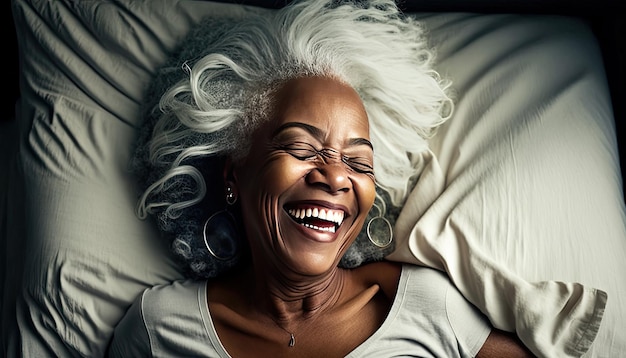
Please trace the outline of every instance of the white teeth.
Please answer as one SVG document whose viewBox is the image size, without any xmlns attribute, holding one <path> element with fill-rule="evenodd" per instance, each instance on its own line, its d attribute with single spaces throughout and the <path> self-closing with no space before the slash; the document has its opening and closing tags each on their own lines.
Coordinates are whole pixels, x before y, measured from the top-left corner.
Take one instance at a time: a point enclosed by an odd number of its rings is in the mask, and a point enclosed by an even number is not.
<svg viewBox="0 0 626 358">
<path fill-rule="evenodd" d="M 331 233 L 335 233 L 335 226 L 327 227 L 318 227 L 314 225 L 306 224 L 302 224 L 306 227 L 317 230 L 331 232 Z"/>
<path fill-rule="evenodd" d="M 344 216 L 344 212 L 340 210 L 321 209 L 315 208 L 300 208 L 296 209 L 289 209 L 288 214 L 298 219 L 303 219 L 306 217 L 314 217 L 323 220 L 329 221 L 335 223 L 339 226 L 343 222 Z M 334 227 L 328 228 L 321 228 L 307 224 L 303 224 L 306 226 L 318 230 L 329 231 L 333 232 L 335 231 Z"/>
<path fill-rule="evenodd" d="M 326 220 L 326 212 L 323 208 L 322 210 L 320 210 L 318 218 L 324 220 Z"/>
</svg>

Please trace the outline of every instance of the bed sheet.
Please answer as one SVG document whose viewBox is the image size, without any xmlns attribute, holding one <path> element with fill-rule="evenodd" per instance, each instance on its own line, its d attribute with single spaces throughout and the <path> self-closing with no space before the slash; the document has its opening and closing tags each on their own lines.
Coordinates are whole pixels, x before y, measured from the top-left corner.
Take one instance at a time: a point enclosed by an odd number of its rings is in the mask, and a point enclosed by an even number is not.
<svg viewBox="0 0 626 358">
<path fill-rule="evenodd" d="M 621 329 L 626 326 L 626 281 L 619 273 L 626 272 L 626 228 L 613 117 L 600 51 L 587 25 L 577 19 L 554 16 L 447 14 L 415 14 L 428 27 L 441 75 L 453 79 L 457 111 L 431 141 L 431 151 L 424 154 L 425 168 L 396 224 L 397 249 L 389 259 L 426 265 L 447 271 L 463 293 L 498 325 L 527 333 L 539 317 L 529 315 L 522 327 L 509 326 L 526 312 L 542 312 L 541 304 L 530 293 L 563 290 L 581 306 L 564 308 L 567 314 L 579 307 L 584 315 L 602 314 L 603 296 L 594 288 L 607 292 L 606 311 L 587 357 L 612 357 L 626 351 L 626 340 Z M 136 190 L 127 164 L 140 119 L 140 104 L 153 74 L 162 65 L 194 24 L 205 16 L 244 16 L 251 11 L 272 11 L 239 5 L 187 0 L 50 1 L 38 0 L 13 0 L 20 52 L 22 95 L 14 123 L 3 124 L 2 147 L 12 138 L 15 150 L 3 156 L 0 198 L 3 260 L 2 343 L 7 356 L 103 356 L 114 327 L 132 301 L 144 288 L 183 277 L 151 222 L 134 217 Z M 591 344 L 583 338 L 551 343 L 549 330 L 528 339 L 546 339 L 536 344 L 563 350 L 564 355 L 577 356 Z M 555 320 L 572 326 L 550 328 L 580 332 L 579 321 L 563 317 Z"/>
</svg>

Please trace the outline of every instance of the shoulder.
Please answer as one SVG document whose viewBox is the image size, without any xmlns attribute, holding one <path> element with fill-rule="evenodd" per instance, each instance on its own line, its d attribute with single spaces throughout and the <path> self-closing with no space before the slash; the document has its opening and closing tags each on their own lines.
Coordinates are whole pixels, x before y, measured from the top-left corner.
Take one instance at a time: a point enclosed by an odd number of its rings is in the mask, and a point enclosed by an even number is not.
<svg viewBox="0 0 626 358">
<path fill-rule="evenodd" d="M 176 281 L 169 284 L 155 286 L 147 289 L 135 300 L 115 329 L 112 344 L 110 348 L 110 356 L 142 356 L 165 352 L 163 348 L 189 349 L 182 344 L 185 336 L 197 336 L 205 331 L 202 318 L 202 308 L 200 303 L 203 295 L 205 284 L 195 281 Z"/>
<path fill-rule="evenodd" d="M 409 264 L 402 264 L 403 277 L 403 281 L 407 283 L 410 286 L 412 290 L 420 290 L 439 294 L 446 295 L 451 288 L 456 290 L 456 288 L 446 273 L 432 268 Z"/>
<path fill-rule="evenodd" d="M 198 296 L 201 292 L 200 289 L 205 286 L 201 282 L 191 281 L 175 281 L 171 283 L 153 286 L 146 289 L 135 300 L 125 315 L 137 320 L 141 320 L 143 324 L 148 324 L 153 321 L 165 316 L 165 313 L 172 311 L 180 312 L 181 307 L 193 308 L 191 307 L 197 307 Z"/>
<path fill-rule="evenodd" d="M 375 285 L 379 285 L 384 294 L 391 300 L 395 297 L 397 290 L 399 281 L 402 271 L 402 264 L 388 261 L 380 261 L 367 264 L 354 269 L 354 273 L 368 286 Z"/>
<path fill-rule="evenodd" d="M 154 286 L 145 290 L 141 298 L 144 307 L 155 305 L 160 306 L 157 308 L 166 308 L 174 303 L 178 303 L 182 301 L 197 301 L 197 295 L 202 287 L 206 287 L 206 283 L 199 281 L 186 280 L 182 281 L 175 281 L 168 284 Z"/>
<path fill-rule="evenodd" d="M 456 321 L 458 317 L 466 317 L 470 314 L 476 322 L 484 319 L 480 316 L 482 315 L 473 304 L 466 300 L 462 294 L 454 284 L 446 273 L 432 268 L 408 264 L 402 265 L 402 273 L 399 283 L 397 294 L 404 296 L 407 302 L 414 302 L 422 307 L 429 307 L 430 312 L 438 311 L 449 320 Z"/>
<path fill-rule="evenodd" d="M 197 281 L 188 280 L 184 281 L 177 281 L 167 284 L 154 286 L 146 289 L 143 293 L 133 305 L 137 306 L 141 318 L 149 333 L 154 334 L 154 330 L 167 322 L 172 323 L 172 316 L 190 322 L 195 322 L 201 315 L 202 306 L 201 308 L 202 297 L 205 292 L 206 283 Z"/>
<path fill-rule="evenodd" d="M 358 277 L 368 285 L 378 284 L 386 295 L 392 299 L 398 291 L 399 284 L 409 286 L 409 291 L 422 291 L 430 294 L 445 295 L 447 290 L 454 287 L 446 274 L 440 271 L 430 268 L 416 265 L 387 261 L 380 261 L 371 263 L 361 266 L 354 270 Z"/>
<path fill-rule="evenodd" d="M 198 309 L 199 309 L 198 298 L 201 293 L 202 284 L 194 281 L 176 281 L 169 284 L 159 285 L 148 288 L 135 300 L 125 315 L 123 323 L 128 327 L 132 327 L 136 329 L 143 328 L 150 334 L 153 327 L 157 326 L 163 321 L 172 316 L 170 313 L 176 313 L 177 317 L 183 314 L 187 316 L 199 316 Z"/>
<path fill-rule="evenodd" d="M 431 268 L 410 264 L 387 261 L 384 260 L 367 264 L 354 269 L 354 273 L 368 286 L 376 284 L 380 286 L 385 295 L 391 298 L 395 297 L 398 290 L 398 286 L 401 282 L 405 284 L 409 282 L 413 290 L 426 290 L 434 294 L 433 289 L 438 293 L 444 294 L 449 287 L 454 287 L 446 274 L 442 272 Z"/>
<path fill-rule="evenodd" d="M 128 309 L 124 316 L 115 328 L 112 341 L 108 353 L 108 357 L 151 356 L 153 353 L 152 338 L 154 335 L 154 327 L 160 326 L 164 317 L 171 317 L 170 312 L 177 309 L 177 307 L 189 307 L 189 305 L 180 305 L 179 300 L 186 295 L 181 293 L 181 291 L 188 291 L 190 286 L 189 283 L 175 282 L 170 284 L 156 286 L 145 289 L 134 301 Z"/>
<path fill-rule="evenodd" d="M 397 294 L 403 298 L 403 315 L 415 320 L 429 322 L 438 326 L 438 332 L 442 335 L 448 335 L 449 339 L 457 342 L 457 348 L 469 356 L 475 356 L 486 340 L 492 328 L 487 318 L 470 302 L 466 299 L 450 279 L 447 274 L 436 269 L 407 264 L 403 264 L 402 269 L 402 274 Z"/>
<path fill-rule="evenodd" d="M 466 299 L 450 279 L 446 273 L 431 268 L 409 265 L 404 265 L 403 270 L 404 296 L 409 311 L 417 310 L 428 316 L 430 320 L 437 321 L 446 326 L 447 330 L 458 343 L 458 348 L 471 356 L 475 356 L 484 343 L 492 329 L 487 317 L 482 314 L 478 308 Z"/>
</svg>

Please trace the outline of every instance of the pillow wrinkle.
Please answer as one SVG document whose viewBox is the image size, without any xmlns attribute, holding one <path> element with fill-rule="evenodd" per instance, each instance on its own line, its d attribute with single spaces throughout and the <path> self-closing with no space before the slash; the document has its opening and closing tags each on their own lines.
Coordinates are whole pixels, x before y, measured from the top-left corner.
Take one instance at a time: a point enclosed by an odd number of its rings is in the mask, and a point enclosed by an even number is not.
<svg viewBox="0 0 626 358">
<path fill-rule="evenodd" d="M 560 348 L 572 356 L 594 343 L 584 356 L 607 357 L 626 351 L 624 336 L 626 286 L 619 272 L 626 272 L 626 222 L 610 100 L 598 46 L 588 26 L 577 19 L 563 17 L 443 13 L 414 15 L 424 23 L 437 54 L 437 70 L 444 78 L 451 78 L 458 95 L 454 114 L 430 141 L 431 151 L 423 154 L 424 169 L 395 224 L 396 250 L 390 258 L 447 270 L 488 316 L 510 323 L 511 315 L 520 315 L 519 332 L 528 344 L 550 345 L 571 333 L 571 341 Z M 9 356 L 100 356 L 106 349 L 114 325 L 134 298 L 146 287 L 183 277 L 151 222 L 141 222 L 134 216 L 135 180 L 125 170 L 132 141 L 142 120 L 139 110 L 149 80 L 177 48 L 189 30 L 203 18 L 236 18 L 267 9 L 207 1 L 157 0 L 74 1 L 14 0 L 12 5 L 19 43 L 22 93 L 18 117 L 21 143 L 19 183 L 23 182 L 24 195 L 6 197 L 10 220 L 22 212 L 24 219 L 11 224 L 7 248 L 27 248 L 10 254 L 6 264 L 25 265 L 33 252 L 67 254 L 63 262 L 51 259 L 28 261 L 28 267 L 19 265 L 20 279 L 5 276 L 2 306 L 2 344 Z M 573 295 L 572 300 L 550 301 L 558 312 L 546 317 L 537 316 L 532 293 L 539 290 L 545 295 L 556 290 L 560 297 Z M 47 294 L 72 296 L 47 308 Z M 560 314 L 551 325 L 545 322 L 533 337 L 535 322 Z M 49 279 L 57 264 L 64 264 L 64 277 Z M 11 296 L 18 295 L 16 312 L 10 311 Z M 611 300 L 601 293 L 587 287 L 605 289 Z M 73 311 L 66 318 L 60 308 Z M 61 279 L 64 291 L 55 292 Z"/>
<path fill-rule="evenodd" d="M 22 16 L 30 23 L 26 31 L 32 31 L 32 38 L 18 31 L 20 42 L 29 44 L 24 47 L 26 66 L 33 66 L 34 71 L 25 71 L 29 85 L 34 88 L 45 87 L 49 84 L 57 87 L 58 93 L 65 95 L 73 95 L 77 100 L 91 102 L 111 113 L 121 120 L 138 117 L 138 105 L 142 99 L 144 87 L 136 83 L 147 83 L 150 77 L 149 73 L 129 64 L 129 54 L 112 52 L 104 46 L 100 39 L 94 38 L 88 28 L 82 26 L 74 13 L 65 6 L 63 1 L 34 1 L 31 5 L 41 7 L 35 10 L 42 11 L 41 16 L 33 16 L 22 3 L 16 2 L 16 16 Z M 53 21 L 57 17 L 63 18 L 65 21 Z M 54 30 L 53 25 L 62 26 Z M 133 78 L 134 82 L 128 82 L 128 78 Z"/>
<path fill-rule="evenodd" d="M 403 222 L 410 217 L 402 214 L 413 208 L 405 206 L 396 223 L 397 247 L 405 247 L 409 250 L 396 250 L 388 259 L 425 265 L 446 272 L 465 297 L 485 313 L 495 327 L 506 331 L 517 332 L 524 343 L 536 354 L 547 357 L 560 356 L 563 351 L 572 356 L 579 356 L 590 347 L 575 348 L 581 335 L 595 337 L 606 299 L 605 292 L 585 289 L 582 284 L 551 281 L 530 283 L 487 254 L 473 237 L 478 234 L 467 216 L 455 214 L 455 209 L 472 187 L 461 188 L 453 182 L 431 206 L 420 203 L 425 210 L 416 222 Z M 436 158 L 431 153 L 427 166 L 406 204 L 418 198 L 423 201 L 426 197 L 415 192 L 427 193 L 438 192 L 444 181 L 443 174 Z M 471 181 L 458 181 L 463 186 Z M 445 218 L 442 225 L 438 224 L 440 218 Z"/>
</svg>

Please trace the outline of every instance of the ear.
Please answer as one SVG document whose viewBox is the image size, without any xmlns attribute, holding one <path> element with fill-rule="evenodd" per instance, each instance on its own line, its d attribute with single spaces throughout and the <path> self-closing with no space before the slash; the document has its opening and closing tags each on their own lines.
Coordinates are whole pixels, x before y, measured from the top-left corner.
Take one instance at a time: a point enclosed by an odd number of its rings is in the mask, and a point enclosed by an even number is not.
<svg viewBox="0 0 626 358">
<path fill-rule="evenodd" d="M 236 167 L 232 159 L 232 158 L 229 157 L 225 159 L 223 167 L 223 179 L 225 184 L 227 185 L 236 186 L 237 184 L 237 172 Z"/>
<path fill-rule="evenodd" d="M 233 162 L 232 158 L 226 158 L 224 162 L 223 176 L 224 180 L 226 199 L 226 203 L 230 206 L 234 205 L 237 200 L 238 196 L 237 180 L 236 167 Z"/>
</svg>

